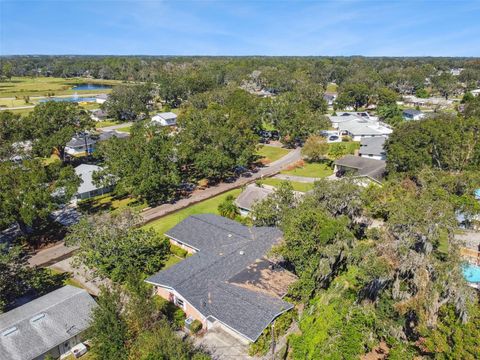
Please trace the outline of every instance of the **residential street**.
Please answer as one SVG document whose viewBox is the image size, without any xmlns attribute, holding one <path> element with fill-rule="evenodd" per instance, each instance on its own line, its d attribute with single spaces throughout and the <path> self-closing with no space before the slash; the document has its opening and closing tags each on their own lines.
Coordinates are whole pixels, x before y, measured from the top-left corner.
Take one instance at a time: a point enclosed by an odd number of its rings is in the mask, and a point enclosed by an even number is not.
<svg viewBox="0 0 480 360">
<path fill-rule="evenodd" d="M 143 219 L 147 223 L 163 216 L 212 197 L 255 181 L 256 180 L 271 176 L 277 173 L 285 167 L 300 160 L 301 158 L 301 148 L 296 148 L 280 159 L 260 169 L 257 173 L 253 173 L 251 177 L 241 177 L 234 182 L 230 183 L 221 183 L 215 186 L 202 190 L 195 191 L 189 198 L 182 199 L 173 204 L 163 204 L 157 207 L 146 209 L 142 214 Z"/>
<path fill-rule="evenodd" d="M 204 190 L 195 191 L 189 198 L 182 199 L 173 204 L 164 204 L 154 208 L 146 209 L 141 215 L 146 223 L 199 202 L 210 198 L 225 192 L 245 185 L 259 179 L 273 175 L 278 172 L 283 168 L 301 159 L 301 147 L 293 150 L 279 160 L 273 162 L 261 169 L 250 177 L 241 177 L 232 183 L 222 183 L 216 186 L 211 187 Z M 66 247 L 62 242 L 50 247 L 39 251 L 29 259 L 29 264 L 33 266 L 49 266 L 62 260 L 68 259 L 76 248 L 74 247 Z M 109 127 L 109 129 L 118 126 L 127 126 L 125 124 Z"/>
</svg>

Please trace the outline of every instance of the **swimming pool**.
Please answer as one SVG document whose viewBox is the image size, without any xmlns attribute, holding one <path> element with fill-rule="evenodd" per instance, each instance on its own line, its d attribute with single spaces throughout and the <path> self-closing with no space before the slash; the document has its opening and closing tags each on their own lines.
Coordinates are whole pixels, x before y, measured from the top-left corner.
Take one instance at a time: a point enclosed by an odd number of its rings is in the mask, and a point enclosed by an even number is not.
<svg viewBox="0 0 480 360">
<path fill-rule="evenodd" d="M 61 102 L 95 102 L 97 98 L 93 97 L 83 97 L 73 96 L 71 97 L 56 97 L 39 100 L 39 102 L 46 102 L 50 101 Z"/>
<path fill-rule="evenodd" d="M 464 265 L 462 269 L 464 278 L 469 282 L 476 283 L 480 283 L 480 266 L 479 266 L 469 263 Z"/>
<path fill-rule="evenodd" d="M 72 87 L 72 90 L 101 90 L 110 89 L 113 87 L 110 85 L 100 84 L 82 83 L 84 84 L 79 84 Z"/>
</svg>

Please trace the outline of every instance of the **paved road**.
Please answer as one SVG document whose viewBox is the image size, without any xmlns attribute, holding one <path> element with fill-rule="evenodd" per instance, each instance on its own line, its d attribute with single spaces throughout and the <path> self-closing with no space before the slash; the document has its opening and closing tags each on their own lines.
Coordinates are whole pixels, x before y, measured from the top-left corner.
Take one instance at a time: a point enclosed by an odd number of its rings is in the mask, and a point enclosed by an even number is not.
<svg viewBox="0 0 480 360">
<path fill-rule="evenodd" d="M 65 246 L 63 241 L 55 245 L 39 251 L 28 260 L 29 264 L 32 266 L 46 266 L 50 265 L 54 262 L 70 257 L 77 247 L 69 247 Z"/>
<path fill-rule="evenodd" d="M 283 168 L 301 159 L 300 147 L 290 152 L 280 159 L 266 166 L 248 178 L 243 177 L 232 183 L 222 183 L 216 186 L 208 188 L 206 190 L 194 192 L 190 198 L 182 199 L 173 204 L 166 204 L 153 208 L 148 209 L 142 213 L 145 223 L 179 210 L 193 204 L 207 199 L 235 188 L 240 187 L 263 177 L 267 177 L 279 172 Z M 50 266 L 65 270 L 65 266 L 67 266 L 66 260 L 70 258 L 76 249 L 75 247 L 66 247 L 63 242 L 39 251 L 28 260 L 31 266 Z M 55 263 L 60 261 L 60 266 L 52 265 Z M 128 122 L 119 126 L 127 126 Z"/>
<path fill-rule="evenodd" d="M 132 121 L 119 124 L 110 126 L 99 128 L 98 129 L 98 130 L 103 131 L 109 131 L 116 130 L 120 128 L 122 128 L 133 125 Z"/>
<path fill-rule="evenodd" d="M 28 105 L 24 106 L 12 107 L 7 108 L 1 107 L 0 110 L 1 111 L 18 110 L 23 109 L 28 109 L 33 108 L 36 106 L 34 105 Z"/>
<path fill-rule="evenodd" d="M 215 186 L 202 190 L 195 191 L 189 198 L 182 199 L 173 204 L 164 204 L 154 208 L 146 209 L 142 214 L 143 218 L 146 223 L 161 217 L 189 206 L 193 204 L 207 199 L 255 181 L 255 180 L 271 176 L 277 173 L 286 166 L 301 160 L 301 148 L 296 149 L 291 151 L 286 155 L 280 159 L 262 168 L 250 177 L 241 177 L 232 183 L 221 183 Z"/>
</svg>

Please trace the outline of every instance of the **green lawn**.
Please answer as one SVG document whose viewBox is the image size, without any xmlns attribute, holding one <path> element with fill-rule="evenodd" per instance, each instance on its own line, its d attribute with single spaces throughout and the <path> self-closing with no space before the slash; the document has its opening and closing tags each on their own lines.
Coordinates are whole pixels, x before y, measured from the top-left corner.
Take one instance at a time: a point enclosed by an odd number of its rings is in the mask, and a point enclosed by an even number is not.
<svg viewBox="0 0 480 360">
<path fill-rule="evenodd" d="M 124 127 L 123 127 L 116 129 L 117 131 L 130 133 L 131 131 L 131 126 L 126 126 Z"/>
<path fill-rule="evenodd" d="M 58 270 L 50 268 L 47 268 L 48 271 L 53 275 L 62 276 L 62 275 L 66 277 L 66 278 L 64 281 L 64 285 L 69 285 L 81 288 L 83 288 L 82 284 L 77 281 L 71 277 L 71 274 L 69 273 L 62 272 Z"/>
<path fill-rule="evenodd" d="M 302 167 L 298 167 L 292 170 L 285 170 L 281 171 L 282 174 L 305 177 L 323 178 L 333 174 L 333 170 L 325 163 L 310 163 L 306 162 Z"/>
<path fill-rule="evenodd" d="M 99 121 L 95 123 L 95 127 L 98 129 L 99 128 L 107 127 L 119 124 L 121 123 L 119 121 L 109 120 L 105 120 L 103 121 Z"/>
<path fill-rule="evenodd" d="M 198 214 L 207 213 L 218 214 L 217 208 L 220 203 L 225 200 L 228 195 L 232 195 L 236 197 L 241 193 L 242 189 L 235 189 L 225 193 L 209 199 L 190 206 L 179 211 L 166 216 L 156 220 L 144 226 L 149 227 L 154 229 L 161 234 L 163 234 L 177 224 L 186 218 L 191 215 Z"/>
<path fill-rule="evenodd" d="M 139 203 L 135 198 L 126 196 L 127 197 L 116 198 L 109 194 L 105 194 L 89 199 L 81 201 L 78 204 L 80 210 L 84 212 L 92 214 L 101 211 L 119 211 L 128 207 L 129 208 L 135 210 L 140 210 L 146 207 L 148 205 L 145 203 Z"/>
<path fill-rule="evenodd" d="M 175 255 L 171 254 L 170 254 L 164 265 L 161 270 L 163 270 L 167 269 L 183 260 L 183 259 Z"/>
<path fill-rule="evenodd" d="M 292 186 L 294 191 L 305 192 L 309 191 L 313 189 L 314 185 L 313 183 L 305 183 L 299 182 L 289 181 Z M 278 187 L 284 180 L 273 178 L 268 178 L 261 181 L 260 182 L 260 183 L 276 187 Z"/>
<path fill-rule="evenodd" d="M 112 80 L 103 80 L 80 78 L 70 78 L 70 79 L 50 77 L 14 77 L 10 80 L 2 81 L 0 83 L 0 97 L 6 97 L 41 96 L 45 96 L 49 93 L 53 93 L 56 95 L 65 95 L 77 93 L 79 94 L 86 93 L 102 93 L 109 92 L 111 89 L 93 90 L 72 90 L 73 85 L 85 83 L 98 83 L 108 85 L 113 85 L 120 84 L 120 81 Z"/>
<path fill-rule="evenodd" d="M 291 150 L 278 147 L 262 145 L 258 150 L 256 154 L 262 157 L 261 161 L 263 162 L 261 163 L 268 163 L 276 161 L 290 152 L 290 151 Z"/>
<path fill-rule="evenodd" d="M 336 93 L 338 89 L 338 85 L 334 83 L 328 83 L 326 90 L 326 92 L 332 93 Z"/>
</svg>

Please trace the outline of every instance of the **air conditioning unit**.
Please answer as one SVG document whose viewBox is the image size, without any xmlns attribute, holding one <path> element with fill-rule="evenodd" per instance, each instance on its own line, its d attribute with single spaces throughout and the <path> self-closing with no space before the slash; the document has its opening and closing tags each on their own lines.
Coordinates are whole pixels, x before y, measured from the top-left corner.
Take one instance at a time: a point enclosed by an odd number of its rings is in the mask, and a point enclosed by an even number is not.
<svg viewBox="0 0 480 360">
<path fill-rule="evenodd" d="M 185 321 L 185 329 L 186 327 L 189 331 L 192 323 L 193 323 L 194 319 L 194 318 L 190 316 L 191 317 L 186 318 Z"/>
</svg>

